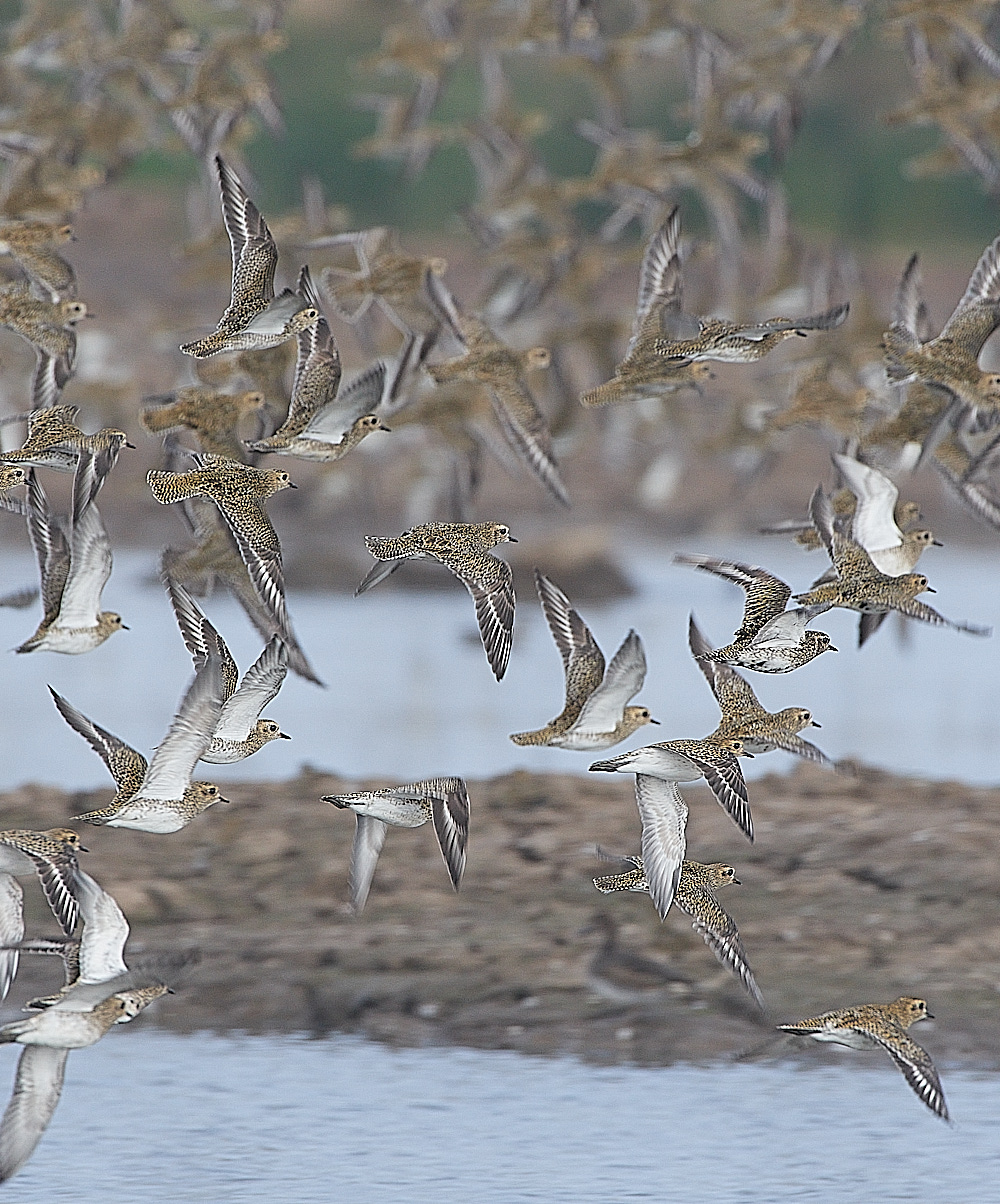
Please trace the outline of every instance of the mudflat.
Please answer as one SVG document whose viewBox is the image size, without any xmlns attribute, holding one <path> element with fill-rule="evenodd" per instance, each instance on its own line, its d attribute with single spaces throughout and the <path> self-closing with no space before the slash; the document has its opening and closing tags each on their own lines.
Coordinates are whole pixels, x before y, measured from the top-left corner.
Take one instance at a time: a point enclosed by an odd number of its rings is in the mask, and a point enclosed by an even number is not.
<svg viewBox="0 0 1000 1204">
<path fill-rule="evenodd" d="M 766 1040 L 772 1023 L 859 1002 L 880 1002 L 906 993 L 926 998 L 937 1020 L 914 1033 L 939 1061 L 990 1068 L 1000 1064 L 996 1035 L 1000 1000 L 1000 789 L 906 779 L 859 767 L 837 773 L 805 764 L 786 776 L 774 775 L 749 783 L 757 842 L 748 844 L 703 785 L 683 788 L 689 802 L 688 857 L 734 864 L 742 885 L 727 887 L 719 899 L 735 919 L 771 1016 L 762 1018 L 678 911 L 661 924 L 647 895 L 600 895 L 591 878 L 614 870 L 594 856 L 595 843 L 623 853 L 637 853 L 641 831 L 630 777 L 513 774 L 469 783 L 472 811 L 467 869 L 460 892 L 453 894 L 432 828 L 390 830 L 364 913 L 354 918 L 345 905 L 354 817 L 319 800 L 322 794 L 374 786 L 305 770 L 290 782 L 226 784 L 228 799 L 171 837 L 108 829 L 83 830 L 85 867 L 117 898 L 133 927 L 129 951 L 196 949 L 201 956 L 156 1011 L 155 1022 L 173 1030 L 352 1031 L 403 1044 L 448 1043 L 651 1063 L 741 1055 Z M 679 979 L 622 1003 L 593 991 L 590 964 L 604 937 L 584 931 L 600 911 L 617 920 L 620 946 L 668 966 Z M 29 784 L 3 797 L 4 827 L 48 827 L 105 800 L 105 791 L 73 794 Z M 53 958 L 25 958 L 7 1010 L 58 979 Z M 29 886 L 25 905 L 29 936 L 50 931 L 51 917 L 38 891 Z"/>
</svg>

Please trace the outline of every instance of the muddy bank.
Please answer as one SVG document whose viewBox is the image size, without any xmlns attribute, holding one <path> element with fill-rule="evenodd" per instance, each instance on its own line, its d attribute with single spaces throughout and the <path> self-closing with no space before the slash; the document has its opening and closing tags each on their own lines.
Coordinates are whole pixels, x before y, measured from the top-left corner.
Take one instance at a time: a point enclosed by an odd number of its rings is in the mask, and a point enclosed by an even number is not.
<svg viewBox="0 0 1000 1204">
<path fill-rule="evenodd" d="M 291 782 L 226 786 L 232 806 L 218 806 L 174 837 L 87 828 L 85 866 L 117 897 L 132 924 L 132 949 L 198 948 L 202 958 L 157 1010 L 156 1023 L 174 1030 L 353 1031 L 400 1043 L 451 1043 L 651 1062 L 720 1056 L 753 1047 L 769 1030 L 680 913 L 660 924 L 647 896 L 600 896 L 590 880 L 606 870 L 591 852 L 595 841 L 621 851 L 637 851 L 640 831 L 630 780 L 519 773 L 469 785 L 473 808 L 468 866 L 460 894 L 452 894 L 430 824 L 417 831 L 389 831 L 365 913 L 355 920 L 344 907 L 354 817 L 319 801 L 322 794 L 359 785 L 305 771 Z M 774 1018 L 793 1018 L 844 1004 L 910 993 L 926 997 L 937 1018 L 921 1038 L 937 1059 L 977 1066 L 1000 1065 L 997 1025 L 1000 1008 L 1000 790 L 913 781 L 861 769 L 852 777 L 805 766 L 787 777 L 771 776 L 750 785 L 758 841 L 750 847 L 703 787 L 690 788 L 689 857 L 731 861 L 744 885 L 730 887 L 722 899 L 739 925 L 751 964 Z M 588 987 L 589 964 L 602 939 L 580 931 L 601 910 L 615 915 L 623 945 L 669 966 L 686 980 L 647 992 L 635 1003 L 613 1003 Z M 3 797 L 3 827 L 50 827 L 106 797 L 27 786 Z M 25 966 L 7 1003 L 16 1006 L 59 976 L 50 959 L 34 958 Z M 27 889 L 28 933 L 49 932 L 53 924 L 37 889 Z"/>
</svg>

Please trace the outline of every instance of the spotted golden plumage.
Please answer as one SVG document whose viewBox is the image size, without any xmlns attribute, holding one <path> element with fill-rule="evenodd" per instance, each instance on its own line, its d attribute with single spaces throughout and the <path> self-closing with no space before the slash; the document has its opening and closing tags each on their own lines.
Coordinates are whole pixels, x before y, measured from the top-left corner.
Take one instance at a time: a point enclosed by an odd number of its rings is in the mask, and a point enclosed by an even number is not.
<svg viewBox="0 0 1000 1204">
<path fill-rule="evenodd" d="M 274 493 L 295 486 L 287 472 L 261 469 L 219 455 L 203 454 L 195 458 L 199 467 L 179 474 L 150 469 L 147 479 L 154 496 L 161 504 L 170 504 L 185 500 L 196 494 L 202 494 L 210 498 L 224 515 L 238 541 L 247 545 L 257 555 L 280 563 L 281 557 L 279 540 L 263 506 L 263 501 Z"/>
<path fill-rule="evenodd" d="M 625 357 L 615 368 L 613 379 L 583 393 L 580 399 L 584 406 L 596 406 L 648 398 L 657 398 L 685 387 L 699 388 L 701 383 L 711 377 L 711 370 L 707 363 L 691 360 L 673 362 L 665 358 L 655 347 L 663 335 L 662 314 L 680 305 L 681 269 L 678 246 L 680 231 L 679 207 L 675 206 L 663 224 L 654 234 L 647 245 L 641 265 L 638 297 L 632 332 Z"/>
<path fill-rule="evenodd" d="M 195 433 L 202 451 L 238 460 L 244 459 L 245 451 L 237 432 L 239 425 L 245 416 L 259 412 L 265 404 L 264 394 L 256 389 L 233 394 L 198 384 L 179 389 L 171 393 L 147 397 L 140 415 L 144 427 L 152 433 L 160 433 L 183 427 Z"/>
<path fill-rule="evenodd" d="M 747 363 L 760 359 L 787 338 L 814 330 L 834 329 L 845 320 L 850 306 L 844 303 L 822 313 L 798 319 L 774 318 L 743 324 L 686 313 L 682 307 L 682 282 L 677 246 L 680 235 L 680 219 L 676 207 L 651 244 L 648 267 L 640 283 L 640 313 L 647 301 L 657 307 L 646 315 L 657 319 L 660 331 L 649 330 L 648 351 L 670 362 L 715 360 L 724 362 Z"/>
<path fill-rule="evenodd" d="M 532 369 L 548 367 L 551 353 L 545 347 L 534 347 L 522 353 L 516 352 L 498 339 L 482 319 L 471 315 L 460 316 L 459 334 L 466 350 L 464 355 L 443 362 L 427 365 L 427 370 L 438 384 L 454 379 L 483 384 L 488 390 L 498 424 L 508 442 L 555 498 L 565 505 L 569 505 L 569 499 L 552 452 L 551 435 L 548 425 L 532 396 L 524 379 L 524 373 Z"/>
<path fill-rule="evenodd" d="M 806 1020 L 777 1026 L 780 1031 L 863 1050 L 881 1048 L 891 1057 L 913 1090 L 929 1109 L 945 1121 L 949 1116 L 938 1074 L 928 1053 L 910 1038 L 906 1030 L 913 1024 L 924 1019 L 933 1019 L 923 999 L 903 996 L 888 1004 L 867 1004 L 830 1011 Z"/>
<path fill-rule="evenodd" d="M 735 975 L 763 1012 L 765 1004 L 748 962 L 736 924 L 717 900 L 715 891 L 729 883 L 740 884 L 733 867 L 724 863 L 701 863 L 684 859 L 674 898 L 675 905 L 692 919 L 692 925 L 722 964 Z M 626 891 L 650 893 L 641 857 L 631 856 L 617 857 L 598 848 L 598 854 L 607 860 L 617 860 L 631 865 L 632 869 L 616 874 L 603 876 L 593 879 L 596 888 L 603 893 Z"/>
<path fill-rule="evenodd" d="M 268 348 L 291 338 L 318 320 L 318 311 L 304 304 L 297 294 L 287 289 L 275 298 L 273 281 L 277 262 L 277 249 L 266 223 L 257 208 L 249 198 L 236 173 L 216 154 L 215 163 L 219 180 L 223 214 L 232 252 L 232 278 L 231 301 L 213 333 L 201 339 L 180 345 L 184 353 L 200 358 L 225 352 Z"/>
<path fill-rule="evenodd" d="M 625 705 L 642 687 L 646 671 L 646 662 L 641 640 L 634 630 L 629 632 L 606 671 L 605 659 L 592 634 L 564 593 L 536 569 L 535 576 L 536 586 L 545 616 L 563 661 L 565 674 L 565 704 L 562 712 L 542 729 L 510 735 L 510 739 L 517 745 L 548 745 L 571 749 L 596 750 L 613 746 L 647 723 L 656 723 L 646 707 Z"/>
<path fill-rule="evenodd" d="M 498 681 L 505 674 L 511 646 L 515 603 L 512 571 L 507 563 L 490 554 L 487 550 L 503 542 L 515 542 L 505 524 L 486 523 L 430 523 L 417 525 L 395 538 L 365 537 L 366 547 L 379 562 L 369 573 L 356 590 L 356 596 L 368 590 L 390 575 L 405 559 L 431 559 L 443 564 L 460 579 L 473 597 L 482 640 L 491 667 Z"/>
<path fill-rule="evenodd" d="M 718 801 L 749 840 L 753 841 L 753 827 L 746 786 L 737 758 L 743 751 L 742 742 L 736 738 L 694 740 L 683 739 L 656 744 L 593 763 L 589 771 L 635 773 L 636 800 L 642 823 L 642 856 L 650 886 L 650 893 L 662 920 L 666 915 L 675 894 L 685 850 L 688 808 L 676 784 L 705 778 Z"/>
<path fill-rule="evenodd" d="M 376 430 L 388 430 L 374 412 L 381 402 L 385 375 L 384 364 L 373 365 L 340 393 L 341 362 L 336 343 L 324 316 L 307 267 L 302 267 L 299 280 L 299 295 L 320 312 L 320 320 L 298 335 L 298 356 L 290 403 L 285 421 L 271 436 L 248 443 L 250 449 L 257 452 L 283 454 L 311 460 L 330 461 L 342 458 L 366 436 Z"/>
<path fill-rule="evenodd" d="M 180 503 L 180 512 L 195 542 L 191 548 L 166 548 L 161 559 L 162 570 L 198 596 L 207 596 L 217 582 L 225 586 L 239 603 L 254 626 L 266 641 L 277 634 L 287 649 L 290 669 L 318 685 L 322 684 L 297 640 L 285 602 L 282 580 L 275 568 L 250 555 L 244 556 L 228 522 L 215 504 L 204 495 L 196 494 Z M 165 438 L 168 471 L 183 471 L 198 458 L 179 445 L 172 435 Z M 256 567 L 251 577 L 248 560 Z"/>
<path fill-rule="evenodd" d="M 49 687 L 58 709 L 69 724 L 85 738 L 104 761 L 117 786 L 116 796 L 108 806 L 92 810 L 74 818 L 99 826 L 124 827 L 155 833 L 177 832 L 209 806 L 224 800 L 214 783 L 190 780 L 193 768 L 210 744 L 224 703 L 223 659 L 217 634 L 208 623 L 202 633 L 207 653 L 185 694 L 167 732 L 148 763 L 142 755 L 115 736 L 100 728 Z"/>
<path fill-rule="evenodd" d="M 825 601 L 813 606 L 790 610 L 784 609 L 791 594 L 790 587 L 763 568 L 701 555 L 675 554 L 674 563 L 692 566 L 731 581 L 744 589 L 747 594 L 743 622 L 729 645 L 703 654 L 708 659 L 767 673 L 789 672 L 807 663 L 825 651 L 836 651 L 825 632 L 806 630 L 811 619 L 831 608 L 832 603 Z"/>
<path fill-rule="evenodd" d="M 883 337 L 887 377 L 893 384 L 917 380 L 954 400 L 945 418 L 957 426 L 979 421 L 992 426 L 1000 416 L 1000 373 L 983 371 L 977 363 L 985 343 L 1000 322 L 1000 238 L 996 239 L 983 251 L 957 307 L 937 337 L 929 337 L 926 306 L 923 299 L 917 255 L 913 254 L 904 271 L 895 300 L 892 325 Z"/>
<path fill-rule="evenodd" d="M 852 538 L 837 530 L 829 498 L 820 485 L 813 495 L 810 510 L 814 523 L 826 546 L 837 575 L 836 581 L 820 585 L 794 598 L 807 606 L 826 605 L 851 609 L 866 615 L 876 616 L 892 610 L 934 625 L 942 625 L 974 635 L 988 636 L 992 628 L 948 620 L 914 596 L 931 588 L 923 574 L 907 573 L 892 577 L 878 571 L 868 553 Z"/>
<path fill-rule="evenodd" d="M 75 424 L 80 407 L 71 405 L 54 405 L 32 411 L 28 416 L 27 438 L 20 448 L 0 454 L 3 463 L 52 468 L 61 471 L 72 471 L 78 462 L 80 450 L 94 452 L 95 461 L 96 487 L 99 489 L 116 462 L 123 447 L 133 448 L 123 430 L 109 427 L 88 435 Z"/>
<path fill-rule="evenodd" d="M 75 295 L 76 286 L 73 268 L 54 248 L 74 239 L 73 229 L 69 224 L 26 220 L 0 223 L 0 254 L 10 255 L 36 284 L 44 290 L 53 301 Z"/>
<path fill-rule="evenodd" d="M 692 616 L 689 620 L 689 648 L 710 686 L 722 712 L 720 723 L 710 738 L 715 739 L 738 738 L 742 743 L 745 754 L 755 755 L 778 749 L 818 763 L 829 764 L 829 759 L 815 746 L 797 734 L 807 726 L 820 727 L 808 709 L 797 707 L 788 707 L 776 713 L 770 713 L 760 704 L 751 686 L 731 665 L 710 659 L 711 648 Z"/>
</svg>

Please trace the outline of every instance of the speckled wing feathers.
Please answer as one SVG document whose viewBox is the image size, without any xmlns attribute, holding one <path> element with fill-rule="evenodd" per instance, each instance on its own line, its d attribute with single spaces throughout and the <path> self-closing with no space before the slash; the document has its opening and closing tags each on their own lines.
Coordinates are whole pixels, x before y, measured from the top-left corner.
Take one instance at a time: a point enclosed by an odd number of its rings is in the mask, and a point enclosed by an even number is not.
<svg viewBox="0 0 1000 1204">
<path fill-rule="evenodd" d="M 128 798 L 137 791 L 143 780 L 147 767 L 146 758 L 119 738 L 101 727 L 86 717 L 50 686 L 49 689 L 57 708 L 70 726 L 86 739 L 105 763 L 118 789 L 119 797 Z"/>
<path fill-rule="evenodd" d="M 872 1028 L 860 1028 L 879 1044 L 889 1055 L 903 1074 L 907 1082 L 922 1101 L 938 1116 L 948 1120 L 948 1113 L 939 1077 L 930 1057 L 900 1026 L 896 1026 L 898 1032 L 893 1033 L 891 1041 Z"/>
<path fill-rule="evenodd" d="M 736 924 L 707 887 L 699 885 L 687 886 L 682 874 L 681 886 L 675 898 L 676 906 L 690 917 L 693 927 L 701 936 L 721 964 L 734 973 L 762 1011 L 766 1010 L 764 1000 L 749 965 Z"/>
</svg>

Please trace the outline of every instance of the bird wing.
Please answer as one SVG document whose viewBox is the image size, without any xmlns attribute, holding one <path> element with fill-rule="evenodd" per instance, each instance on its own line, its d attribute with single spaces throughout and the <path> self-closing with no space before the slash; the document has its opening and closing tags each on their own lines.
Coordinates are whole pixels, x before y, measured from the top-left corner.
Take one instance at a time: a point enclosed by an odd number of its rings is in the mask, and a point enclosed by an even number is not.
<svg viewBox="0 0 1000 1204">
<path fill-rule="evenodd" d="M 626 355 L 631 353 L 648 316 L 655 309 L 667 308 L 680 311 L 682 299 L 682 280 L 679 254 L 680 224 L 679 207 L 675 206 L 659 229 L 652 236 L 645 251 L 641 265 L 637 304 L 632 334 Z"/>
<path fill-rule="evenodd" d="M 258 209 L 249 198 L 236 173 L 217 154 L 215 161 L 219 179 L 223 215 L 232 250 L 232 295 L 234 299 L 249 287 L 256 291 L 260 290 L 267 301 L 273 297 L 273 279 L 277 261 L 277 250 L 270 232 Z M 249 271 L 254 260 L 262 260 L 265 265 L 262 285 L 255 280 L 256 271 Z"/>
<path fill-rule="evenodd" d="M 583 707 L 573 728 L 579 733 L 601 733 L 613 731 L 616 725 L 623 717 L 625 705 L 641 690 L 646 674 L 647 664 L 641 639 L 634 630 L 630 630 L 606 670 L 602 682 L 593 692 Z"/>
<path fill-rule="evenodd" d="M 49 690 L 58 709 L 68 724 L 88 741 L 105 763 L 120 791 L 126 789 L 131 782 L 136 790 L 145 776 L 147 765 L 145 757 L 119 738 L 97 725 L 74 707 L 50 686 Z"/>
<path fill-rule="evenodd" d="M 502 678 L 506 670 L 512 642 L 515 602 L 512 571 L 508 563 L 486 552 L 480 559 L 480 563 L 471 567 L 456 564 L 451 557 L 442 557 L 443 562 L 460 578 L 474 599 L 477 619 L 488 660 L 498 681 Z"/>
<path fill-rule="evenodd" d="M 650 893 L 661 919 L 665 918 L 675 894 L 681 871 L 686 845 L 686 827 L 688 808 L 675 783 L 639 773 L 635 777 L 636 800 L 642 824 L 642 859 Z"/>
<path fill-rule="evenodd" d="M 822 487 L 818 485 L 810 501 L 810 516 L 827 550 L 839 578 L 846 580 L 879 575 L 870 557 L 860 543 L 836 530 L 832 502 Z"/>
<path fill-rule="evenodd" d="M 689 618 L 689 646 L 692 654 L 710 686 L 724 717 L 757 715 L 767 713 L 760 703 L 751 687 L 744 677 L 729 665 L 708 659 L 707 655 L 712 649 L 698 626 L 692 614 Z"/>
<path fill-rule="evenodd" d="M 93 498 L 97 493 L 93 487 L 94 459 L 90 452 L 81 452 L 74 483 L 73 509 L 70 542 L 70 568 L 55 625 L 66 628 L 96 627 L 101 606 L 101 596 L 112 570 L 112 552 L 107 533 Z"/>
<path fill-rule="evenodd" d="M 904 270 L 895 294 L 892 315 L 892 324 L 902 326 L 915 338 L 920 342 L 925 342 L 930 338 L 929 316 L 924 296 L 918 256 L 915 252 L 911 257 Z"/>
<path fill-rule="evenodd" d="M 963 350 L 977 359 L 984 344 L 1000 321 L 1000 238 L 996 238 L 983 252 L 970 278 L 966 291 L 939 336 L 961 344 Z"/>
<path fill-rule="evenodd" d="M 208 658 L 198 670 L 182 701 L 165 737 L 154 752 L 138 793 L 145 799 L 181 800 L 190 782 L 193 768 L 211 742 L 223 704 L 222 661 L 214 631 L 205 636 L 210 650 Z"/>
<path fill-rule="evenodd" d="M 992 633 L 992 628 L 987 626 L 981 626 L 961 621 L 953 621 L 946 618 L 931 607 L 915 598 L 890 603 L 891 608 L 905 615 L 933 625 L 944 626 L 971 634 L 986 637 Z"/>
<path fill-rule="evenodd" d="M 387 364 L 383 361 L 378 361 L 363 372 L 354 377 L 339 393 L 336 397 L 315 411 L 302 432 L 303 436 L 333 442 L 339 442 L 357 419 L 378 410 L 382 402 L 386 385 Z"/>
<path fill-rule="evenodd" d="M 784 611 L 791 593 L 789 586 L 763 568 L 696 554 L 679 553 L 675 555 L 674 562 L 692 566 L 724 578 L 740 586 L 747 592 L 743 623 L 733 639 L 749 638 L 760 631 L 767 622 Z"/>
<path fill-rule="evenodd" d="M 23 900 L 23 891 L 15 876 L 3 872 L 0 876 L 0 957 L 0 1001 L 6 997 L 17 971 L 20 951 L 16 948 L 24 938 Z"/>
<path fill-rule="evenodd" d="M 948 1120 L 948 1112 L 939 1077 L 930 1056 L 898 1025 L 892 1023 L 891 1038 L 874 1026 L 855 1023 L 852 1027 L 870 1037 L 887 1052 L 903 1074 L 907 1082 L 922 1101 L 938 1116 Z"/>
<path fill-rule="evenodd" d="M 831 764 L 830 759 L 817 747 L 796 734 L 779 732 L 775 734 L 769 734 L 767 739 L 778 748 L 804 759 L 823 764 Z"/>
<path fill-rule="evenodd" d="M 539 480 L 557 500 L 568 507 L 571 503 L 552 452 L 551 436 L 547 422 L 524 384 L 519 380 L 491 383 L 488 389 L 496 419 L 504 436 L 513 449 L 522 457 Z"/>
<path fill-rule="evenodd" d="M 832 458 L 858 501 L 853 519 L 852 532 L 854 539 L 868 552 L 899 546 L 903 543 L 902 533 L 894 520 L 894 510 L 898 497 L 898 488 L 886 475 L 848 456 L 834 453 Z"/>
<path fill-rule="evenodd" d="M 349 885 L 352 908 L 356 914 L 361 912 L 367 899 L 379 855 L 385 840 L 388 825 L 375 817 L 357 814 L 356 832 L 353 843 Z"/>
<path fill-rule="evenodd" d="M 247 670 L 237 690 L 225 701 L 214 733 L 216 739 L 239 741 L 247 738 L 263 710 L 278 693 L 288 671 L 288 656 L 286 648 L 278 636 L 273 636 L 255 663 Z"/>
<path fill-rule="evenodd" d="M 432 817 L 439 844 L 453 884 L 457 891 L 465 867 L 470 813 L 470 806 L 466 784 L 462 778 L 433 779 L 421 784 L 431 793 Z"/>
<path fill-rule="evenodd" d="M 76 885 L 76 873 L 78 868 L 75 853 L 67 852 L 44 857 L 31 854 L 44 896 L 66 936 L 71 936 L 76 925 L 79 912 Z"/>
<path fill-rule="evenodd" d="M 161 571 L 161 579 L 168 594 L 184 643 L 193 659 L 196 671 L 208 657 L 209 651 L 204 638 L 206 627 L 213 628 L 187 589 L 165 572 Z M 238 668 L 222 637 L 215 633 L 222 658 L 223 696 L 225 701 L 229 700 L 236 690 L 239 679 Z"/>
<path fill-rule="evenodd" d="M 245 332 L 269 337 L 284 333 L 292 317 L 305 307 L 301 297 L 291 289 L 284 289 L 282 293 L 271 299 L 266 306 L 250 320 L 244 328 Z"/>
<path fill-rule="evenodd" d="M 746 785 L 736 756 L 721 747 L 717 756 L 710 760 L 686 750 L 684 754 L 700 769 L 718 801 L 749 840 L 753 843 L 753 826 Z"/>
<path fill-rule="evenodd" d="M 600 675 L 604 673 L 604 657 L 592 634 L 564 592 L 535 568 L 536 587 L 545 617 L 562 659 L 565 673 L 569 675 L 572 663 L 580 657 L 600 661 Z"/>
<path fill-rule="evenodd" d="M 87 873 L 78 869 L 76 875 L 76 886 L 83 926 L 79 955 L 80 970 L 77 982 L 81 985 L 104 983 L 129 972 L 122 955 L 129 933 L 129 926 L 116 900 Z"/>
<path fill-rule="evenodd" d="M 753 641 L 755 647 L 793 648 L 798 645 L 809 623 L 819 615 L 831 609 L 833 603 L 826 602 L 784 611 L 762 627 Z"/>
<path fill-rule="evenodd" d="M 4 1182 L 15 1174 L 30 1158 L 50 1122 L 60 1098 L 69 1050 L 44 1046 L 25 1046 L 19 1060 L 12 1095 L 0 1123 L 0 1182 Z"/>
<path fill-rule="evenodd" d="M 34 470 L 30 469 L 27 475 L 27 501 L 28 507 L 27 522 L 29 534 L 39 568 L 41 593 L 44 610 L 44 622 L 51 622 L 58 615 L 63 594 L 70 569 L 70 550 L 64 532 L 51 513 L 46 496 Z"/>
<path fill-rule="evenodd" d="M 711 892 L 702 886 L 689 891 L 679 891 L 676 900 L 677 906 L 691 918 L 693 926 L 721 963 L 738 977 L 745 988 L 761 1009 L 765 1008 L 763 998 L 749 966 L 736 924 Z"/>
</svg>

